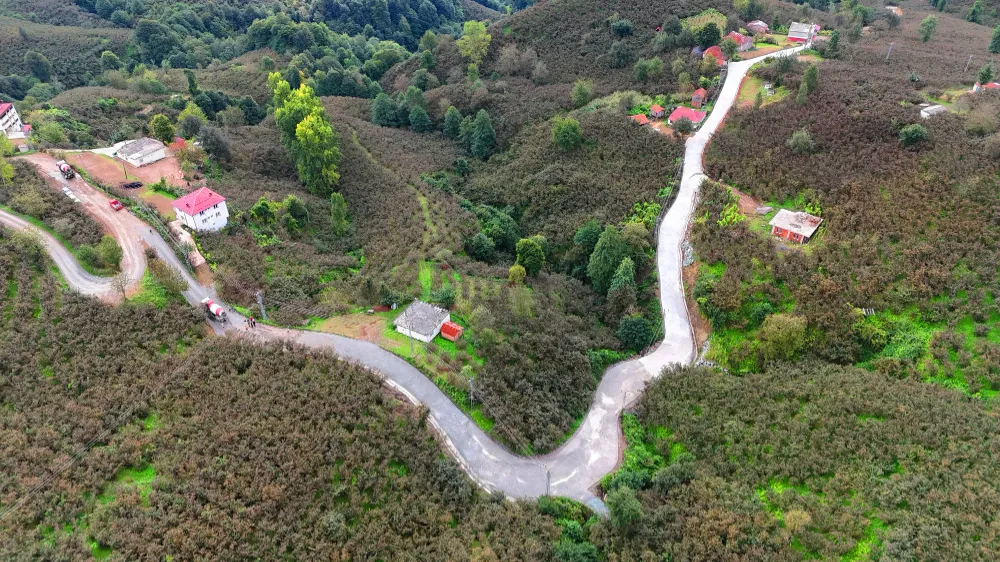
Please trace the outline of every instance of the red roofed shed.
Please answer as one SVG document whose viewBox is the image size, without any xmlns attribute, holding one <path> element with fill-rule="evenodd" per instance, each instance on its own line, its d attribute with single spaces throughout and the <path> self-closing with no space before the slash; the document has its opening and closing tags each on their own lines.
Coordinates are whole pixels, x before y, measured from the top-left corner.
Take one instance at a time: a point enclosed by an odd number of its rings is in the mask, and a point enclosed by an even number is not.
<svg viewBox="0 0 1000 562">
<path fill-rule="evenodd" d="M 699 88 L 695 90 L 692 96 L 692 105 L 696 108 L 700 108 L 704 103 L 707 99 L 707 91 L 703 88 Z"/>
<path fill-rule="evenodd" d="M 635 122 L 640 125 L 646 125 L 650 122 L 648 117 L 644 114 L 637 114 L 629 117 Z"/>
<path fill-rule="evenodd" d="M 454 322 L 448 321 L 442 325 L 440 333 L 446 339 L 454 342 L 463 336 L 464 328 Z"/>
<path fill-rule="evenodd" d="M 705 117 L 707 115 L 703 112 L 690 108 L 682 106 L 679 106 L 672 112 L 668 118 L 668 124 L 672 124 L 678 120 L 685 117 L 695 124 L 700 123 Z"/>
<path fill-rule="evenodd" d="M 704 57 L 711 56 L 717 61 L 717 65 L 721 66 L 726 60 L 719 46 L 715 45 L 705 50 L 702 56 Z"/>
<path fill-rule="evenodd" d="M 650 108 L 649 115 L 653 118 L 661 118 L 665 115 L 665 110 L 662 106 L 654 104 Z"/>
</svg>

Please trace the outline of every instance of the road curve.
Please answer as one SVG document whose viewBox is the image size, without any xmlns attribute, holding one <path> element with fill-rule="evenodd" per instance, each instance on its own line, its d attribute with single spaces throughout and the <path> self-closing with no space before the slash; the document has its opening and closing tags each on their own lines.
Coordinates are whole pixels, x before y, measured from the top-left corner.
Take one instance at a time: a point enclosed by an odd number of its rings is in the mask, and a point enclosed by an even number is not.
<svg viewBox="0 0 1000 562">
<path fill-rule="evenodd" d="M 705 177 L 702 166 L 705 147 L 737 99 L 739 88 L 751 65 L 765 58 L 794 54 L 804 46 L 745 61 L 730 63 L 727 77 L 711 115 L 687 142 L 680 189 L 658 232 L 657 259 L 665 337 L 655 350 L 645 356 L 611 366 L 600 383 L 591 406 L 579 428 L 563 446 L 548 454 L 535 457 L 519 457 L 494 441 L 457 408 L 425 375 L 401 358 L 369 342 L 323 333 L 261 326 L 254 333 L 254 339 L 291 341 L 311 348 L 334 351 L 338 355 L 384 374 L 386 382 L 428 408 L 430 421 L 442 435 L 448 447 L 475 482 L 490 490 L 499 490 L 514 498 L 536 497 L 549 493 L 583 501 L 602 512 L 605 506 L 591 491 L 600 478 L 616 468 L 619 457 L 619 417 L 626 404 L 638 397 L 646 384 L 671 364 L 689 364 L 697 354 L 688 314 L 681 275 L 681 246 L 696 204 L 699 185 Z M 87 274 L 64 247 L 49 234 L 18 217 L 0 210 L 0 223 L 12 228 L 36 232 L 71 287 L 85 294 L 106 296 L 110 281 Z M 206 296 L 214 296 L 214 289 L 201 286 L 184 269 L 165 241 L 130 213 L 115 236 L 124 236 L 123 247 L 138 249 L 138 258 L 144 268 L 143 244 L 155 247 L 162 258 L 181 271 L 189 285 L 183 296 L 195 306 Z M 243 318 L 233 312 L 231 330 L 242 327 Z M 109 199 L 95 189 L 92 195 L 97 202 Z"/>
</svg>

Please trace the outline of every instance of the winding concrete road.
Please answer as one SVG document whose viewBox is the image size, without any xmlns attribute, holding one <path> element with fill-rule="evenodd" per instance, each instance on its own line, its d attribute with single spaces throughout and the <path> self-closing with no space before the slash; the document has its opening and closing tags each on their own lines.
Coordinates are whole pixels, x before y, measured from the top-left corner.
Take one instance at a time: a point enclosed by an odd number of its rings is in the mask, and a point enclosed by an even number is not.
<svg viewBox="0 0 1000 562">
<path fill-rule="evenodd" d="M 427 377 L 403 359 L 371 343 L 330 334 L 261 326 L 251 334 L 254 339 L 291 341 L 313 348 L 332 351 L 346 359 L 358 362 L 384 375 L 386 382 L 429 409 L 429 418 L 467 473 L 483 487 L 501 491 L 512 497 L 539 497 L 547 492 L 583 501 L 600 512 L 605 506 L 591 491 L 600 478 L 614 469 L 619 461 L 620 441 L 619 417 L 627 403 L 637 398 L 646 384 L 671 364 L 689 364 L 696 356 L 695 343 L 688 314 L 681 275 L 682 245 L 695 206 L 700 182 L 705 178 L 702 165 L 705 148 L 736 100 L 741 83 L 751 65 L 763 59 L 797 53 L 804 46 L 745 61 L 732 63 L 713 112 L 687 142 L 679 195 L 662 222 L 658 235 L 657 258 L 665 338 L 654 351 L 643 357 L 614 365 L 607 370 L 598 388 L 591 407 L 576 433 L 560 448 L 548 454 L 530 458 L 515 455 L 489 437 L 455 406 Z M 137 218 L 124 211 L 113 217 L 113 230 L 126 250 L 127 259 L 140 261 L 122 264 L 133 269 L 137 263 L 144 269 L 143 244 L 157 248 L 159 255 L 182 273 L 190 286 L 183 296 L 196 307 L 205 296 L 215 297 L 213 289 L 201 286 L 184 269 L 166 242 Z M 71 286 L 83 293 L 108 298 L 111 280 L 95 277 L 84 271 L 65 248 L 50 235 L 18 217 L 0 210 L 0 222 L 9 227 L 38 232 L 43 244 Z M 93 188 L 73 185 L 95 205 L 100 214 L 107 208 L 108 197 Z M 233 312 L 231 331 L 242 328 L 243 318 Z M 35 159 L 36 164 L 44 168 L 47 161 Z M 94 206 L 87 206 L 87 212 L 95 212 Z"/>
</svg>

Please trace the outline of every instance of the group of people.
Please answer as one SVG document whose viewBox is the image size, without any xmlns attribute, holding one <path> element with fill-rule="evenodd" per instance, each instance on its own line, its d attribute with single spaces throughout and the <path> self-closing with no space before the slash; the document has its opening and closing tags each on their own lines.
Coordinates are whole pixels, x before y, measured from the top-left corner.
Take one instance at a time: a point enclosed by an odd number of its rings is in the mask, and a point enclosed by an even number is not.
<svg viewBox="0 0 1000 562">
<path fill-rule="evenodd" d="M 246 331 L 252 328 L 256 328 L 256 322 L 255 317 L 252 316 L 245 318 L 244 323 L 245 324 L 244 329 Z"/>
</svg>

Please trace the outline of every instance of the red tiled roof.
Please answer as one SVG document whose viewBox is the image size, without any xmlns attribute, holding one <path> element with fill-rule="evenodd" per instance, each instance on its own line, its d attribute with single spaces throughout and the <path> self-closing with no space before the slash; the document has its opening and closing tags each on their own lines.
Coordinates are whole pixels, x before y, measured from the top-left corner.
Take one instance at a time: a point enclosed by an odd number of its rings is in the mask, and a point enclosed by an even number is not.
<svg viewBox="0 0 1000 562">
<path fill-rule="evenodd" d="M 206 187 L 203 187 L 171 202 L 173 207 L 191 216 L 193 216 L 221 202 L 225 202 L 225 198 Z"/>
<path fill-rule="evenodd" d="M 649 120 L 647 116 L 643 114 L 638 114 L 630 116 L 633 121 L 641 125 L 649 124 Z"/>
<path fill-rule="evenodd" d="M 12 103 L 0 103 L 0 116 L 2 116 L 7 113 L 10 108 L 12 107 Z"/>
<path fill-rule="evenodd" d="M 671 113 L 668 119 L 668 122 L 673 123 L 680 119 L 685 117 L 689 119 L 691 122 L 696 124 L 701 122 L 705 118 L 706 114 L 691 108 L 679 106 Z"/>
<path fill-rule="evenodd" d="M 981 87 L 991 89 L 995 89 L 1000 88 L 1000 83 L 996 82 L 992 82 L 985 84 Z M 2 114 L 2 111 L 0 111 L 0 114 Z"/>
<path fill-rule="evenodd" d="M 659 105 L 653 105 L 649 108 L 651 112 L 660 112 L 665 111 L 663 107 Z"/>
<path fill-rule="evenodd" d="M 716 59 L 718 65 L 720 65 L 726 60 L 722 52 L 720 47 L 716 45 L 709 48 L 705 50 L 703 54 L 703 58 L 710 55 Z"/>
<path fill-rule="evenodd" d="M 693 96 L 697 96 L 703 98 L 707 95 L 707 91 L 703 88 L 699 88 L 693 92 Z"/>
<path fill-rule="evenodd" d="M 441 328 L 441 334 L 447 339 L 454 340 L 461 336 L 464 330 L 461 326 L 453 322 L 449 321 L 443 324 Z"/>
<path fill-rule="evenodd" d="M 26 133 L 30 133 L 33 129 L 32 125 L 30 124 L 24 124 L 22 128 L 22 132 Z"/>
<path fill-rule="evenodd" d="M 735 31 L 731 31 L 726 37 L 731 38 L 738 44 L 742 44 L 746 42 L 751 40 L 750 38 Z"/>
</svg>

